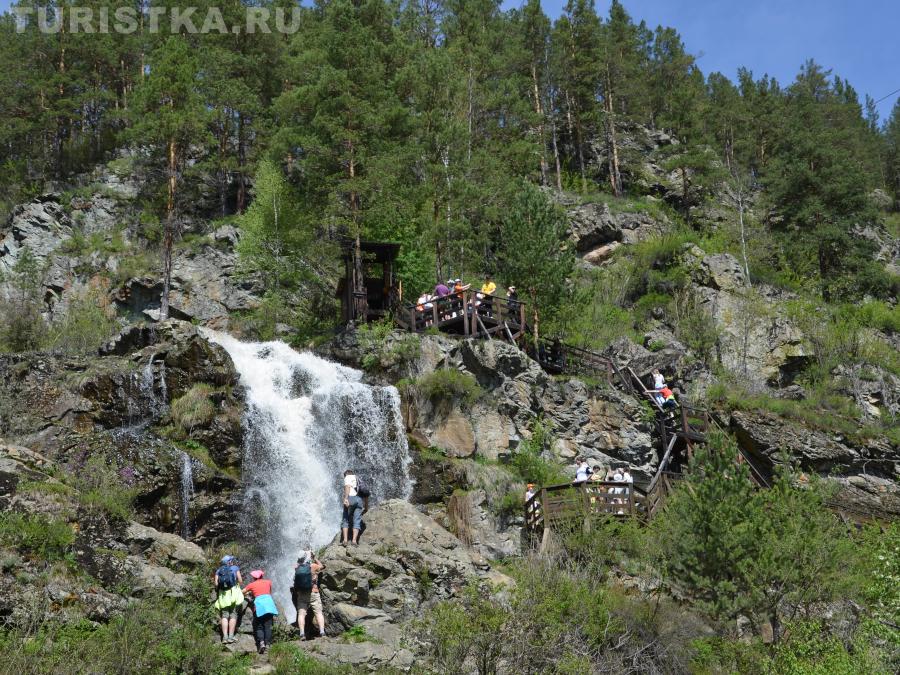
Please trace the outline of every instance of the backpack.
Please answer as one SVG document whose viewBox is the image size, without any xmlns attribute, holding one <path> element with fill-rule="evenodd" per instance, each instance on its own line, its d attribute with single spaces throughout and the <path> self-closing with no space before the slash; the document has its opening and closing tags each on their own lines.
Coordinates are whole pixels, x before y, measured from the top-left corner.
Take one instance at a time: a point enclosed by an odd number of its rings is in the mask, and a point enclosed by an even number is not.
<svg viewBox="0 0 900 675">
<path fill-rule="evenodd" d="M 368 498 L 372 495 L 368 485 L 365 483 L 361 477 L 357 476 L 357 496 L 364 498 Z"/>
<path fill-rule="evenodd" d="M 294 589 L 297 591 L 311 591 L 313 587 L 313 576 L 310 563 L 306 563 L 298 566 L 295 571 L 294 584 Z"/>
<path fill-rule="evenodd" d="M 217 580 L 217 587 L 219 591 L 222 591 L 230 589 L 236 585 L 237 579 L 233 566 L 229 565 L 221 565 L 216 572 Z"/>
</svg>

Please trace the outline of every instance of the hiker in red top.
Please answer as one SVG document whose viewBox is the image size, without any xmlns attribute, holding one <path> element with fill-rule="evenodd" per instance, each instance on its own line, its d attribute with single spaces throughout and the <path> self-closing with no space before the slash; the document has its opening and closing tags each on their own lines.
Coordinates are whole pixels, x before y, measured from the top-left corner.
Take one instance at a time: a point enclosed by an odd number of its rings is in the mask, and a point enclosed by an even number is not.
<svg viewBox="0 0 900 675">
<path fill-rule="evenodd" d="M 264 570 L 254 570 L 250 574 L 254 581 L 247 585 L 243 590 L 244 595 L 248 597 L 253 607 L 253 627 L 258 653 L 264 654 L 272 642 L 272 634 L 274 618 L 278 613 L 272 595 L 272 584 L 270 580 L 264 578 Z"/>
</svg>

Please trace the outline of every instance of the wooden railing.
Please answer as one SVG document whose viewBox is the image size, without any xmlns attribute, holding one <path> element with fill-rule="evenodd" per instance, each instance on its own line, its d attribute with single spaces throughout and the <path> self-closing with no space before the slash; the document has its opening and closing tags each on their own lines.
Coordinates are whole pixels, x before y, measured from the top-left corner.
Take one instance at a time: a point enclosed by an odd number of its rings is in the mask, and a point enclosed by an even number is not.
<svg viewBox="0 0 900 675">
<path fill-rule="evenodd" d="M 590 521 L 599 516 L 623 516 L 637 514 L 644 510 L 645 496 L 636 489 L 633 483 L 618 481 L 596 481 L 591 480 L 581 483 L 569 483 L 544 487 L 525 503 L 525 528 L 532 533 L 540 533 L 551 527 L 590 527 Z"/>
<path fill-rule="evenodd" d="M 475 337 L 509 339 L 515 342 L 521 337 L 525 330 L 526 322 L 525 306 L 522 302 L 501 296 L 484 294 L 470 290 L 438 298 L 434 298 L 420 305 L 408 305 L 399 309 L 395 318 L 396 322 L 402 329 L 418 333 L 432 329 Z"/>
</svg>

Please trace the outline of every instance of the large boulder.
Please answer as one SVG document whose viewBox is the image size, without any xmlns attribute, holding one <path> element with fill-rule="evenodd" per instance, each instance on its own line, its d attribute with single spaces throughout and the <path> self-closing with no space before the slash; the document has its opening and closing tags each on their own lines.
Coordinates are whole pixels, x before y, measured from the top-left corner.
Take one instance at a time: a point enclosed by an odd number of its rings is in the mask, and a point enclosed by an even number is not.
<svg viewBox="0 0 900 675">
<path fill-rule="evenodd" d="M 511 581 L 488 568 L 480 558 L 474 557 L 457 538 L 410 503 L 400 500 L 389 500 L 376 506 L 365 516 L 365 528 L 358 546 L 344 547 L 335 542 L 328 546 L 320 557 L 326 568 L 320 583 L 329 635 L 338 636 L 356 626 L 376 642 L 344 642 L 334 639 L 316 640 L 311 647 L 314 653 L 357 667 L 375 668 L 389 666 L 406 670 L 413 664 L 412 654 L 403 647 L 402 625 L 409 620 L 420 616 L 425 609 L 439 601 L 455 597 L 466 584 L 490 578 L 494 582 Z"/>
<path fill-rule="evenodd" d="M 470 554 L 458 539 L 408 502 L 400 500 L 388 500 L 374 508 L 365 518 L 366 527 L 358 547 L 348 547 L 332 544 L 322 553 L 321 560 L 326 566 L 323 593 L 331 622 L 345 630 L 352 626 L 386 618 L 392 622 L 400 622 L 415 616 L 424 601 L 453 597 L 478 571 Z"/>
</svg>

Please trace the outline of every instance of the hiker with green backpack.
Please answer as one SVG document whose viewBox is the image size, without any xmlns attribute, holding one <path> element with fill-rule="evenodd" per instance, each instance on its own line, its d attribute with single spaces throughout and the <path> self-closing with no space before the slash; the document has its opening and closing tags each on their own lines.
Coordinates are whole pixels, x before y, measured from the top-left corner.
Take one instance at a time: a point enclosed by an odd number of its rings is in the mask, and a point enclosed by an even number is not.
<svg viewBox="0 0 900 675">
<path fill-rule="evenodd" d="M 221 624 L 222 644 L 235 643 L 235 634 L 237 622 L 237 614 L 244 601 L 244 597 L 241 587 L 243 582 L 237 561 L 234 556 L 226 555 L 221 559 L 221 564 L 213 575 L 213 581 L 217 594 L 217 598 L 214 604 L 215 609 L 219 611 Z"/>
<path fill-rule="evenodd" d="M 300 640 L 305 640 L 306 618 L 307 611 L 311 609 L 314 614 L 315 621 L 318 625 L 320 637 L 325 637 L 325 622 L 321 597 L 319 591 L 319 576 L 324 568 L 323 564 L 316 558 L 311 550 L 304 550 L 299 556 L 295 568 L 294 585 L 291 590 L 294 604 L 297 610 L 297 626 L 300 632 Z"/>
</svg>

